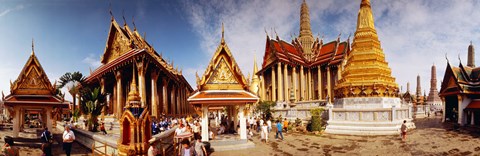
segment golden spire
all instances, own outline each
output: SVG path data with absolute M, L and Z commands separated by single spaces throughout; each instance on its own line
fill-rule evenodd
M 338 82 L 338 84 L 335 88 L 336 98 L 350 97 L 369 96 L 392 97 L 397 97 L 398 85 L 396 84 L 395 79 L 391 74 L 391 70 L 388 66 L 388 62 L 386 62 L 385 55 L 381 47 L 374 25 L 374 21 L 369 0 L 362 0 L 358 14 L 357 27 L 352 45 L 351 51 L 346 57 L 347 61 L 342 73 L 342 77 Z M 363 89 L 356 89 L 355 93 L 352 94 L 348 87 L 359 88 Z M 378 95 L 374 92 L 381 92 Z
M 224 36 L 224 24 L 222 21 L 222 29 L 221 33 L 222 33 L 221 43 L 224 44 L 225 43 Z
M 299 39 L 303 50 L 304 56 L 307 60 L 311 60 L 311 56 L 313 40 L 314 40 L 311 30 L 310 19 L 308 6 L 305 0 L 304 0 L 301 6 L 300 17 L 300 26 Z
M 366 28 L 375 29 L 374 22 L 374 20 L 371 9 L 370 0 L 362 0 L 360 7 L 360 8 L 357 21 L 357 30 L 361 28 Z
M 131 102 L 136 101 L 140 101 L 141 99 L 138 92 L 137 93 L 136 79 L 135 75 L 136 75 L 135 69 L 135 65 L 134 63 L 133 68 L 132 81 L 130 87 L 130 92 L 128 94 L 128 101 Z
M 257 74 L 258 70 L 256 58 L 256 55 L 254 55 L 254 61 L 253 74 L 254 74 L 253 77 L 259 77 L 255 74 Z

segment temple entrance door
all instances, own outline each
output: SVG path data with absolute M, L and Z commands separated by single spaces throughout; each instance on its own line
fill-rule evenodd
M 446 96 L 445 99 L 445 121 L 456 122 L 457 122 L 458 116 L 458 98 L 455 94 L 454 96 Z

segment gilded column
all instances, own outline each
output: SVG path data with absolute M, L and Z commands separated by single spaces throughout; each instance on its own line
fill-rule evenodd
M 305 79 L 304 70 L 303 66 L 300 66 L 300 97 L 299 101 L 303 101 L 306 100 L 305 97 Z
M 152 84 L 151 91 L 151 112 L 152 116 L 159 117 L 158 106 L 158 98 L 157 81 L 159 76 L 159 72 L 157 71 L 152 71 L 151 74 L 151 86 Z
M 262 101 L 265 101 L 266 100 L 265 93 L 265 84 L 264 75 L 263 72 L 260 76 L 260 83 L 261 87 L 260 96 L 262 97 L 260 97 Z
M 116 86 L 117 92 L 116 90 L 117 95 L 116 106 L 116 111 L 115 113 L 117 118 L 119 119 L 121 117 L 123 110 L 123 92 L 122 79 L 122 75 L 121 71 L 116 71 L 116 79 L 117 83 Z
M 308 79 L 307 77 L 307 79 L 308 83 L 307 81 L 308 87 L 307 86 L 308 93 L 307 91 L 308 95 L 308 100 L 312 100 L 312 91 L 313 91 L 312 87 L 313 89 L 312 85 L 313 87 L 312 80 L 312 70 L 308 69 L 307 72 Z
M 118 95 L 117 94 L 117 85 L 114 85 L 113 88 L 113 97 L 111 99 L 112 102 L 110 107 L 111 111 L 111 115 L 112 113 L 114 117 L 115 115 L 116 117 L 117 107 L 116 105 L 118 100 L 117 99 Z
M 162 90 L 163 103 L 162 101 L 163 112 L 164 114 L 168 114 L 168 96 L 167 92 L 168 93 L 167 89 L 168 85 L 168 82 L 166 78 L 163 78 L 162 81 L 162 86 L 163 84 L 162 88 L 163 92 Z
M 323 89 L 322 86 L 322 77 L 321 68 L 322 67 L 318 66 L 318 72 L 317 76 L 318 80 L 317 87 L 318 85 L 318 99 L 321 100 L 323 95 L 322 94 Z
M 342 78 L 341 75 L 341 69 L 339 65 L 337 68 L 337 77 L 338 79 L 336 80 L 340 80 Z
M 284 101 L 284 97 L 282 96 L 284 96 L 283 92 L 284 88 L 283 85 L 284 81 L 283 83 L 282 71 L 281 69 L 282 67 L 280 62 L 278 62 L 277 66 L 278 88 L 278 101 Z
M 146 90 L 145 75 L 148 64 L 147 63 L 145 60 L 142 60 L 136 63 L 137 67 L 138 75 L 139 87 L 139 91 L 141 98 L 141 107 L 145 107 L 146 103 L 147 103 L 146 94 Z
M 103 76 L 100 80 L 101 93 L 104 95 L 106 95 L 105 90 L 105 79 Z M 102 108 L 101 116 L 100 116 L 102 120 L 104 120 L 106 111 L 106 106 L 108 105 L 104 105 Z M 51 113 L 46 113 L 49 114 Z
M 286 63 L 284 66 L 284 74 L 283 72 L 284 78 L 284 83 L 285 81 L 284 85 L 285 83 L 284 88 L 284 96 L 285 101 L 289 101 L 289 82 L 290 82 L 288 78 L 288 67 Z
M 292 75 L 293 79 L 292 77 L 293 81 L 293 88 L 295 101 L 296 101 L 300 100 L 297 98 L 298 96 L 297 97 L 298 93 L 298 86 L 297 75 L 296 66 L 294 66 L 293 69 L 292 73 L 293 77 Z
M 276 102 L 277 101 L 276 94 L 276 81 L 275 76 L 276 78 L 275 69 L 273 65 L 271 68 L 272 74 L 271 72 L 272 80 L 271 84 L 272 86 L 272 94 L 271 92 L 272 101 Z
M 327 71 L 327 95 L 328 99 L 327 100 L 326 98 L 327 102 L 331 103 L 332 101 L 331 102 L 332 97 L 331 90 L 331 78 L 330 67 L 328 66 L 326 67 Z

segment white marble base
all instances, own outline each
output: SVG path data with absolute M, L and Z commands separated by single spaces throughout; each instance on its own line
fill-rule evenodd
M 412 110 L 411 106 L 402 105 L 399 98 L 375 97 L 366 97 L 364 98 L 349 98 L 337 99 L 334 105 L 327 106 L 329 114 L 329 120 L 325 132 L 331 134 L 360 135 L 396 135 L 400 134 L 400 127 L 405 119 L 409 128 L 414 130 L 415 125 L 412 121 Z
M 390 108 L 393 106 L 397 107 L 395 108 L 400 108 L 401 104 L 401 102 L 400 98 L 384 97 L 363 97 L 359 98 L 355 97 L 357 98 L 348 98 L 336 99 L 334 103 L 334 108 L 356 109 L 377 108 Z

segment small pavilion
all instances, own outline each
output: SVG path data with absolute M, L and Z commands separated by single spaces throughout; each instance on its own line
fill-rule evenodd
M 66 101 L 61 97 L 57 95 L 55 84 L 51 84 L 46 74 L 36 56 L 33 50 L 33 43 L 32 45 L 32 52 L 27 62 L 20 73 L 18 77 L 14 82 L 10 82 L 10 94 L 5 97 L 2 97 L 5 107 L 9 107 L 10 114 L 13 118 L 13 136 L 17 138 L 19 133 L 26 123 L 26 117 L 37 120 L 41 124 L 39 128 L 44 127 L 52 128 L 54 118 L 52 117 L 58 112 L 53 110 L 62 110 L 69 107 L 69 102 Z
M 233 120 L 234 125 L 238 125 L 237 121 L 240 121 L 240 129 L 238 133 L 240 136 L 240 140 L 247 140 L 246 122 L 245 113 L 246 112 L 245 107 L 248 104 L 255 103 L 260 99 L 248 90 L 248 84 L 240 69 L 232 55 L 224 39 L 223 24 L 222 26 L 222 39 L 208 66 L 205 71 L 204 75 L 200 78 L 197 73 L 197 90 L 188 98 L 188 102 L 193 105 L 198 114 L 202 117 L 201 130 L 202 141 L 209 141 L 209 110 L 216 109 L 220 107 L 225 107 L 228 115 L 228 121 L 230 124 Z

